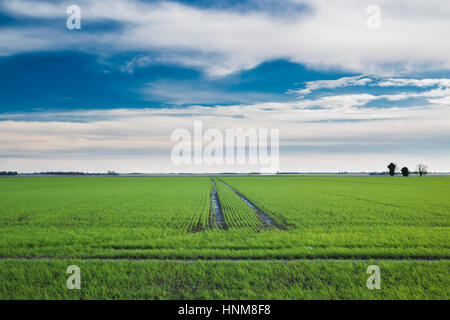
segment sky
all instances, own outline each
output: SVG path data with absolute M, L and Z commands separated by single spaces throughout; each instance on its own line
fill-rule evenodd
M 368 171 L 386 171 L 390 161 L 414 170 L 417 163 L 425 163 L 431 171 L 450 172 L 450 2 L 438 0 L 336 0 L 302 0 L 186 1 L 96 0 L 49 1 L 0 0 L 0 169 L 24 172 L 54 171 L 121 172 L 244 172 L 259 171 L 261 164 L 174 163 L 172 153 L 177 142 L 172 139 L 174 131 L 181 129 L 194 133 L 194 122 L 201 122 L 204 130 L 213 129 L 224 133 L 229 129 L 279 130 L 279 171 L 311 172 Z M 81 29 L 67 29 L 67 9 L 71 4 L 80 7 Z

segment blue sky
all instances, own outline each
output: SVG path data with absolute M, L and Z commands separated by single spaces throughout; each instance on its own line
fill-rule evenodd
M 100 61 L 96 55 L 71 51 L 39 52 L 26 53 L 0 58 L 0 73 L 7 76 L 0 78 L 0 98 L 3 102 L 1 108 L 1 112 L 28 111 L 48 109 L 57 110 L 84 109 L 127 108 L 158 107 L 169 105 L 203 104 L 207 105 L 264 102 L 275 100 L 286 100 L 290 98 L 286 93 L 288 89 L 295 88 L 305 81 L 339 78 L 343 73 L 310 70 L 301 65 L 281 60 L 269 61 L 249 70 L 218 78 L 210 78 L 198 70 L 171 64 L 156 64 L 135 69 L 132 73 L 123 68 L 136 54 L 139 58 L 139 53 L 109 57 L 107 61 Z M 183 99 L 164 94 L 164 90 L 170 91 L 174 87 L 182 87 L 191 92 Z M 26 87 L 27 95 L 22 94 Z
M 209 128 L 280 128 L 280 171 L 297 171 L 384 170 L 386 161 L 395 161 L 413 167 L 419 162 L 426 162 L 437 171 L 448 171 L 449 149 L 450 46 L 448 41 L 450 6 L 439 1 L 410 1 L 407 8 L 402 1 L 375 1 L 381 12 L 381 28 L 373 30 L 366 23 L 370 16 L 366 10 L 374 1 L 338 1 L 334 2 L 305 0 L 193 1 L 140 1 L 136 0 L 96 1 L 47 1 L 1 0 L 0 8 L 0 165 L 7 169 L 34 171 L 50 169 L 96 171 L 110 170 L 159 172 L 168 171 L 246 171 L 254 168 L 193 167 L 167 165 L 171 147 L 170 133 L 178 127 L 192 128 L 192 120 L 201 120 Z M 81 30 L 68 30 L 66 7 L 76 3 L 81 9 Z

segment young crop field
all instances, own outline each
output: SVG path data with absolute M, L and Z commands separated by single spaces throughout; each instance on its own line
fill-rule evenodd
M 228 177 L 14 177 L 0 178 L 0 299 L 31 298 L 55 299 L 59 298 L 202 299 L 362 299 L 419 298 L 448 299 L 450 295 L 450 177 L 306 177 L 290 176 Z M 72 264 L 80 266 L 83 276 L 83 290 L 71 291 L 66 288 L 66 268 Z M 379 265 L 382 273 L 381 290 L 369 290 L 366 286 L 368 265 Z
M 214 179 L 218 190 L 219 198 L 226 225 L 230 228 L 248 228 L 253 231 L 257 231 L 263 229 L 263 223 L 258 217 L 256 213 L 240 199 L 237 195 L 218 179 Z

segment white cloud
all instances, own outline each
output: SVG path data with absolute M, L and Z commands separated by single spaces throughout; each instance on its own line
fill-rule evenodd
M 194 81 L 171 81 L 159 80 L 147 84 L 141 89 L 139 91 L 144 100 L 154 101 L 155 100 L 160 101 L 166 104 L 177 105 L 199 104 L 212 105 L 224 103 L 230 104 L 237 103 L 255 103 L 259 101 L 266 101 L 271 99 L 274 95 L 269 93 L 261 92 L 246 92 L 238 94 L 232 92 L 228 92 L 222 89 L 206 84 Z
M 358 86 L 385 87 L 412 87 L 421 88 L 438 87 L 435 89 L 423 92 L 413 92 L 390 95 L 378 96 L 381 98 L 385 98 L 391 101 L 396 101 L 412 97 L 436 97 L 448 95 L 450 91 L 450 79 L 446 78 L 441 78 L 437 79 L 433 78 L 420 79 L 408 78 L 394 78 L 382 79 L 360 75 L 361 76 L 348 77 L 344 77 L 334 80 L 325 80 L 309 81 L 305 82 L 305 88 L 303 89 L 288 90 L 288 93 L 303 95 L 308 94 L 316 90 L 327 89 L 332 89 Z
M 445 78 L 439 79 L 415 79 L 395 78 L 390 78 L 376 83 L 377 86 L 384 87 L 402 87 L 407 86 L 422 87 L 420 88 L 427 87 L 435 86 L 446 87 L 450 87 L 450 79 Z
M 120 69 L 122 72 L 126 72 L 132 74 L 134 73 L 134 69 L 136 68 L 148 66 L 152 63 L 152 59 L 150 57 L 146 56 L 136 56 L 138 57 L 133 57 L 133 58 L 122 65 L 121 64 Z
M 427 100 L 431 103 L 443 105 L 450 105 L 450 95 L 444 97 L 443 98 L 431 99 Z
M 427 70 L 450 70 L 450 43 L 447 39 L 450 28 L 450 2 L 438 0 L 411 0 L 407 3 L 399 0 L 378 2 L 382 13 L 381 30 L 369 30 L 366 26 L 366 9 L 374 1 L 364 0 L 342 0 L 338 1 L 302 0 L 310 9 L 303 12 L 292 12 L 281 17 L 266 11 L 251 11 L 243 12 L 196 8 L 170 2 L 145 3 L 133 0 L 128 1 L 122 0 L 113 1 L 99 0 L 93 1 L 79 0 L 83 19 L 88 22 L 94 20 L 110 20 L 119 22 L 122 28 L 113 32 L 106 31 L 90 34 L 87 29 L 82 32 L 68 32 L 62 23 L 61 30 L 46 28 L 34 29 L 3 29 L 0 38 L 0 54 L 12 54 L 25 51 L 61 49 L 76 49 L 106 54 L 127 51 L 142 51 L 162 53 L 165 57 L 183 64 L 196 66 L 203 69 L 212 76 L 223 76 L 240 70 L 252 68 L 265 61 L 276 59 L 285 59 L 316 68 L 335 68 L 367 74 L 394 74 L 400 72 Z M 43 18 L 62 18 L 65 14 L 65 4 L 43 1 L 29 1 L 7 0 L 2 3 L 3 9 L 13 15 Z M 11 39 L 15 39 L 13 44 L 7 42 Z
M 354 77 L 346 77 L 340 78 L 336 80 L 325 80 L 309 81 L 305 83 L 305 89 L 292 90 L 288 91 L 291 93 L 295 93 L 303 95 L 308 94 L 315 90 L 326 89 L 333 89 L 341 87 L 358 86 L 364 86 L 374 81 L 370 78 L 362 76 L 356 76 Z

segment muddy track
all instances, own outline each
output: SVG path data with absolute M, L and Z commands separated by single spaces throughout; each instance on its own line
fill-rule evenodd
M 219 181 L 229 188 L 231 190 L 245 203 L 253 210 L 256 212 L 260 219 L 266 227 L 270 228 L 275 227 L 275 228 L 284 229 L 283 227 L 274 221 L 274 219 L 265 213 L 260 209 L 244 196 L 238 192 L 233 188 L 223 181 L 219 179 Z
M 216 224 L 217 228 L 226 230 L 228 229 L 226 224 L 225 221 L 217 189 L 216 185 L 213 179 L 211 179 L 213 189 L 211 193 L 211 207 L 214 214 L 215 222 L 215 226 Z

